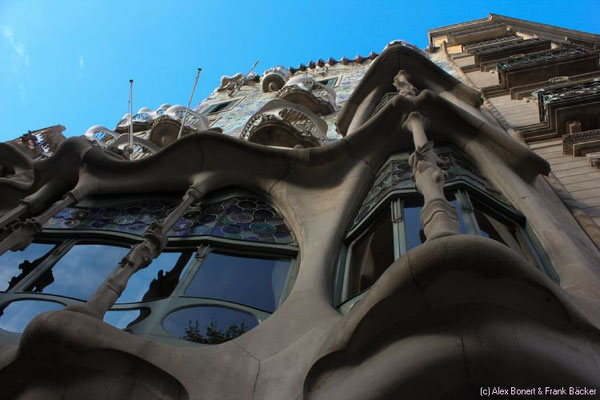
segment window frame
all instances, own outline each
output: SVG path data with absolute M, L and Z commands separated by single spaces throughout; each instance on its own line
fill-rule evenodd
M 193 250 L 194 252 L 172 293 L 166 297 L 145 301 L 126 303 L 115 303 L 109 311 L 150 311 L 147 316 L 134 324 L 123 329 L 128 332 L 169 344 L 206 346 L 206 344 L 191 342 L 174 337 L 165 330 L 162 324 L 164 319 L 171 313 L 179 309 L 197 306 L 219 306 L 250 314 L 260 323 L 275 312 L 289 295 L 297 277 L 300 263 L 300 250 L 295 244 L 286 244 L 254 242 L 204 235 L 181 237 L 174 236 L 168 237 L 167 245 L 161 253 Z M 241 257 L 248 256 L 259 258 L 289 258 L 290 264 L 283 289 L 276 308 L 273 313 L 246 305 L 224 300 L 185 296 L 185 291 L 209 254 L 214 251 L 221 254 Z M 143 241 L 143 237 L 124 232 L 112 231 L 60 229 L 62 230 L 43 230 L 34 237 L 34 243 L 56 244 L 56 246 L 40 264 L 9 291 L 0 292 L 0 310 L 15 301 L 26 300 L 50 301 L 67 306 L 86 303 L 80 299 L 56 294 L 25 292 L 24 289 L 28 287 L 39 277 L 51 268 L 77 244 L 97 244 L 131 248 L 136 244 Z M 238 197 L 254 197 L 270 204 L 279 212 L 270 199 L 245 190 L 231 190 L 210 196 L 202 203 L 211 204 Z M 93 199 L 84 204 L 98 204 Z M 134 198 L 126 201 L 133 202 L 144 198 Z M 102 206 L 110 206 L 112 199 Z
M 484 237 L 474 214 L 475 209 L 472 199 L 479 205 L 481 210 L 504 224 L 513 226 L 517 235 L 517 240 L 522 249 L 521 254 L 555 282 L 559 284 L 559 278 L 550 260 L 536 238 L 525 217 L 510 205 L 504 203 L 488 194 L 481 186 L 467 176 L 463 176 L 445 184 L 444 193 L 447 200 L 453 196 L 460 208 L 459 219 L 462 214 L 463 221 L 467 228 L 467 234 L 475 235 Z M 340 312 L 345 313 L 368 292 L 368 288 L 350 297 L 344 297 L 346 294 L 350 262 L 353 248 L 357 242 L 375 226 L 385 207 L 391 207 L 391 221 L 393 229 L 393 241 L 395 262 L 407 253 L 407 234 L 404 209 L 406 203 L 422 203 L 423 199 L 414 186 L 410 188 L 393 189 L 376 203 L 360 221 L 349 229 L 343 241 L 334 277 L 333 304 Z M 404 152 L 391 156 L 382 166 L 382 170 L 390 161 L 404 161 L 408 159 L 408 153 Z M 441 146 L 436 150 L 448 150 L 461 154 L 448 146 Z M 353 218 L 349 224 L 355 223 Z

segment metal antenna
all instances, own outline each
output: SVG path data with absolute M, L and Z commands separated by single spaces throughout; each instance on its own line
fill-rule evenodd
M 190 106 L 192 101 L 196 86 L 199 79 L 200 74 L 202 70 L 202 68 L 198 68 L 197 74 L 195 80 L 191 94 L 186 108 L 184 111 L 184 115 L 177 138 L 177 139 L 181 138 L 183 128 L 186 121 L 189 109 Z
M 130 133 L 129 140 L 129 160 L 131 160 L 133 156 L 133 111 L 132 113 L 133 107 L 132 101 L 133 97 L 133 79 L 129 79 L 130 85 L 130 97 L 129 101 L 130 109 L 130 124 L 129 135 Z
M 259 60 L 256 60 L 256 61 L 249 71 L 247 75 L 249 75 L 254 69 L 258 64 L 259 62 Z

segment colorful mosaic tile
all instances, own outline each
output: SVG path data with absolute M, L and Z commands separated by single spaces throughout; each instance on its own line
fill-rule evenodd
M 279 244 L 295 244 L 295 237 L 277 210 L 266 202 L 254 197 L 236 197 L 216 203 L 189 207 L 169 232 L 167 236 L 176 237 L 214 236 L 230 239 Z M 101 208 L 92 208 L 72 207 L 59 212 L 44 225 L 44 229 L 53 230 L 96 230 L 122 232 L 142 236 L 154 221 L 162 221 L 175 208 L 175 203 L 155 201 L 153 202 L 142 202 L 125 206 Z

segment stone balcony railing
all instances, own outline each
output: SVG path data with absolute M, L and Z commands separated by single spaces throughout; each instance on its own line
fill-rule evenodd
M 185 124 L 182 130 L 182 135 L 208 130 L 208 121 L 205 116 L 188 109 L 185 115 L 186 107 L 181 105 L 172 106 L 165 103 L 155 111 L 145 108 L 140 109 L 133 117 L 134 147 L 134 154 L 139 147 L 143 148 L 145 152 L 138 154 L 153 154 L 172 142 L 177 140 L 182 122 L 185 117 Z M 128 146 L 129 140 L 130 119 L 127 113 L 113 131 L 103 126 L 97 125 L 90 127 L 85 134 L 86 138 L 97 143 L 104 148 L 122 150 Z
M 298 76 L 289 80 L 277 94 L 278 98 L 306 107 L 314 113 L 320 115 L 326 115 L 335 111 L 336 94 L 333 89 L 318 82 L 309 76 Z
M 554 49 L 541 53 L 537 53 L 513 58 L 500 62 L 497 67 L 499 71 L 509 71 L 517 69 L 529 67 L 549 62 L 556 63 L 567 59 L 576 58 L 574 57 L 590 54 L 589 50 L 572 46 L 571 48 L 562 48 Z
M 600 77 L 587 82 L 575 84 L 569 84 L 549 89 L 540 89 L 537 93 L 540 116 L 540 120 L 546 122 L 550 119 L 549 112 L 550 105 L 573 100 L 578 100 L 585 101 L 592 96 L 600 96 Z
M 327 136 L 327 123 L 304 106 L 279 99 L 269 102 L 251 117 L 242 131 L 241 138 L 255 143 L 273 146 L 293 148 L 297 146 L 306 147 L 316 147 L 322 145 Z
M 291 72 L 287 69 L 282 66 L 278 66 L 265 70 L 260 80 L 261 82 L 261 88 L 263 92 L 267 92 L 276 91 L 280 90 L 291 77 Z

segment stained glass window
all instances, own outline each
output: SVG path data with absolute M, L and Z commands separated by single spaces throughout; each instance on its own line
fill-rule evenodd
M 269 204 L 255 197 L 235 197 L 220 202 L 190 206 L 169 232 L 169 237 L 189 237 L 212 236 L 230 239 L 277 244 L 295 245 L 295 237 L 279 212 Z M 44 229 L 51 230 L 65 229 L 72 230 L 98 230 L 122 232 L 142 236 L 154 221 L 162 221 L 177 204 L 157 201 L 152 202 L 143 202 L 119 207 L 97 208 L 72 207 L 59 212 L 44 225 Z

